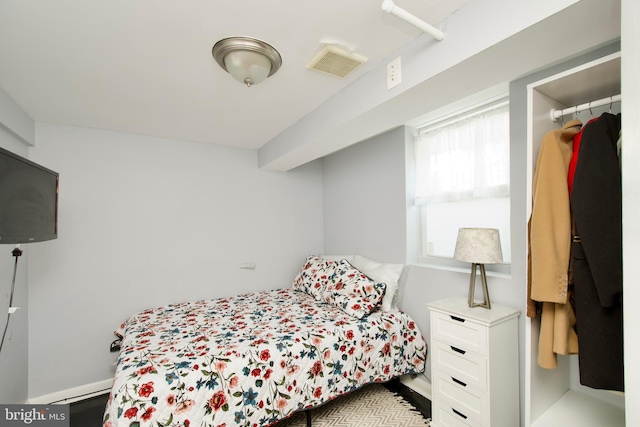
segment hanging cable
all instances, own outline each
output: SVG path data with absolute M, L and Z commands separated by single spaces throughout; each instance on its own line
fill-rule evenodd
M 19 244 L 12 252 L 12 254 L 15 258 L 15 261 L 9 301 L 9 305 L 6 323 L 4 329 L 0 343 L 0 351 L 1 353 L 4 342 L 8 328 L 10 318 L 17 308 L 13 306 L 13 301 L 15 285 L 17 269 L 18 262 L 18 258 L 22 255 L 23 251 L 21 249 Z

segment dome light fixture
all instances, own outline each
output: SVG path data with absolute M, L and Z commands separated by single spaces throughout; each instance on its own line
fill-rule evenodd
M 277 50 L 270 45 L 260 40 L 248 37 L 229 37 L 219 41 L 212 47 L 212 54 L 217 63 L 235 79 L 240 82 L 250 87 L 255 84 L 258 84 L 276 72 L 282 64 L 282 59 Z

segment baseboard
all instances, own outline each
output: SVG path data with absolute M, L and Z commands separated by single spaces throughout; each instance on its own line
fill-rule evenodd
M 64 404 L 71 403 L 103 394 L 108 393 L 112 385 L 113 379 L 109 379 L 100 381 L 56 392 L 49 394 L 28 399 L 28 404 Z
M 431 383 L 427 377 L 422 374 L 416 375 L 405 375 L 400 377 L 400 382 L 414 391 L 418 393 L 424 397 L 430 400 L 432 399 L 432 388 Z

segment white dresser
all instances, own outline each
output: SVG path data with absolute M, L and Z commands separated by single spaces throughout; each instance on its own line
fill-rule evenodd
M 489 309 L 479 307 L 469 308 L 467 298 L 450 298 L 429 303 L 431 342 L 429 352 L 432 380 L 432 427 L 518 427 L 520 422 L 519 407 L 518 317 L 519 310 L 495 304 Z

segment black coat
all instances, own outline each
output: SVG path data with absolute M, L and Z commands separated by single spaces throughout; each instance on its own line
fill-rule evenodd
M 582 384 L 593 388 L 624 391 L 623 329 L 622 310 L 622 198 L 620 168 L 616 145 L 621 127 L 621 116 L 605 113 L 598 119 L 584 127 L 570 199 L 576 235 L 572 244 L 571 259 L 573 274 L 574 300 L 579 348 L 580 380 Z

